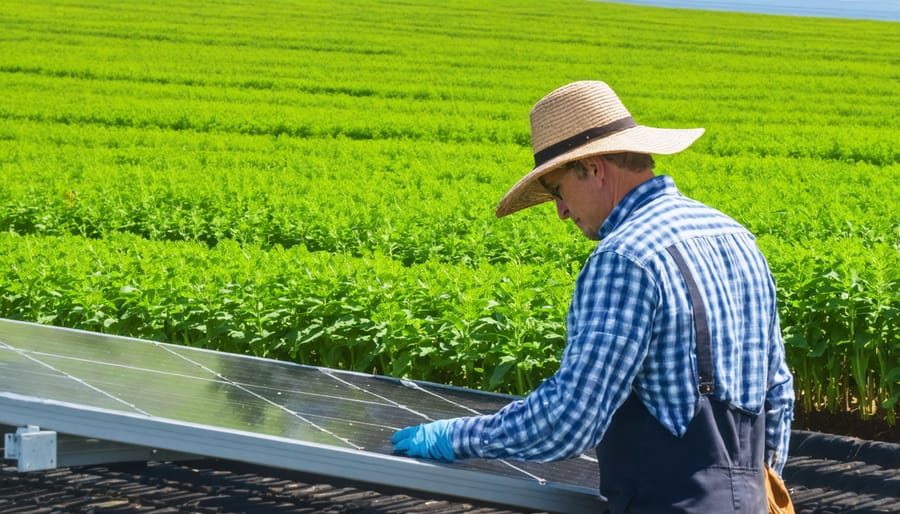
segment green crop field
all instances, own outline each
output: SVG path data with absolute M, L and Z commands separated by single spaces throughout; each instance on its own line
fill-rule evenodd
M 673 176 L 682 191 L 735 217 L 757 235 L 778 282 L 785 339 L 802 409 L 850 411 L 895 422 L 900 391 L 900 33 L 897 23 L 675 10 L 576 0 L 348 1 L 160 0 L 153 2 L 98 0 L 5 0 L 0 11 L 0 316 L 321 365 L 524 394 L 554 372 L 564 343 L 564 319 L 574 278 L 592 246 L 548 204 L 499 220 L 492 214 L 499 197 L 532 166 L 527 113 L 544 94 L 572 80 L 601 79 L 611 84 L 641 124 L 669 127 L 706 127 L 707 133 L 687 152 L 657 158 L 657 172 Z

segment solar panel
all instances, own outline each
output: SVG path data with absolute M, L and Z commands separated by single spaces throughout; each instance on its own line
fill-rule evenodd
M 596 489 L 598 469 L 595 459 L 584 457 L 548 464 L 496 460 L 466 459 L 450 464 L 393 456 L 389 438 L 396 429 L 430 420 L 494 412 L 514 397 L 428 383 L 376 376 L 45 325 L 0 319 L 0 424 L 15 426 L 33 425 L 66 434 L 218 458 L 222 458 L 548 511 L 578 512 L 603 508 Z

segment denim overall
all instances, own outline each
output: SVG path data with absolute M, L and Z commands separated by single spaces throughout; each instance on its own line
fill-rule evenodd
M 666 249 L 677 262 L 690 293 L 696 332 L 700 398 L 693 418 L 681 439 L 670 433 L 649 412 L 634 392 L 614 415 L 611 424 L 597 449 L 600 471 L 600 493 L 607 498 L 609 513 L 690 513 L 711 514 L 734 513 L 760 514 L 767 512 L 763 467 L 765 416 L 748 414 L 712 397 L 714 386 L 712 350 L 705 309 L 698 287 L 678 250 L 674 246 Z

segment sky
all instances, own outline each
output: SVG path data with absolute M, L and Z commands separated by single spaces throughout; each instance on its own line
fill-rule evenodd
M 789 15 L 822 17 L 900 21 L 900 0 L 707 0 L 598 0 L 619 3 L 677 8 L 689 8 Z

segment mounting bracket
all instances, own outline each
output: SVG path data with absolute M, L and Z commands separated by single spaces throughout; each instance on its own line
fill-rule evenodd
M 56 468 L 57 444 L 57 432 L 41 430 L 38 426 L 29 425 L 17 428 L 16 434 L 5 433 L 4 458 L 17 460 L 17 468 L 19 472 L 43 470 Z

